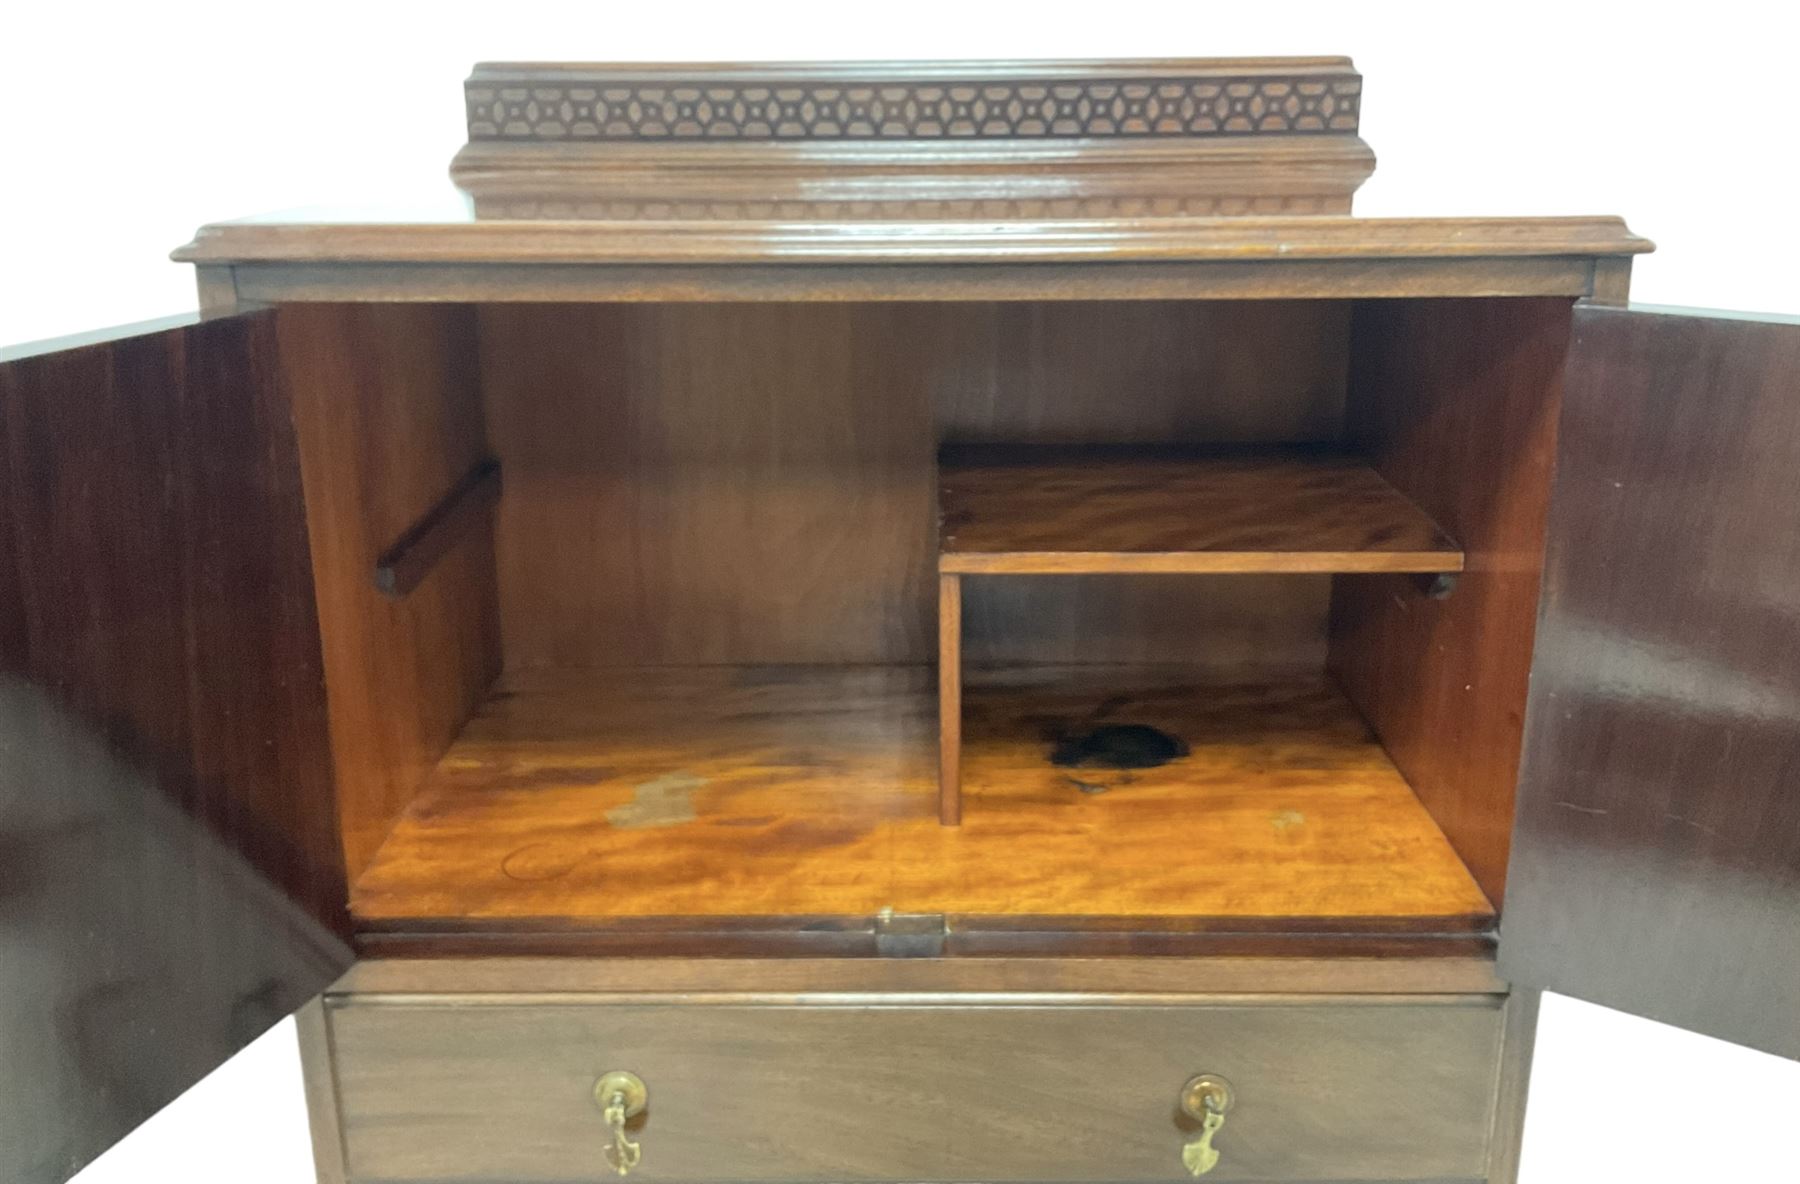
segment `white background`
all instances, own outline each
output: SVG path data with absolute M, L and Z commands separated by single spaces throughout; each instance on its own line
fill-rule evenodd
M 1503 5 L 1158 2 L 862 3 L 435 3 L 139 4 L 39 4 L 0 15 L 0 345 L 192 308 L 192 276 L 165 256 L 204 221 L 293 205 L 398 201 L 443 191 L 446 164 L 462 140 L 460 81 L 474 60 L 758 59 L 763 58 L 1180 56 L 1351 53 L 1367 79 L 1362 128 L 1382 162 L 1356 203 L 1360 214 L 1621 214 L 1662 249 L 1638 264 L 1633 293 L 1640 301 L 1800 313 L 1795 150 L 1800 124 L 1794 21 L 1777 4 L 1590 5 L 1519 0 Z M 1524 1184 L 1800 1181 L 1792 1129 L 1800 1112 L 1800 1066 L 1553 996 L 1545 1005 L 1525 1143 Z M 283 1024 L 84 1172 L 80 1184 L 299 1184 L 312 1178 L 292 1024 Z

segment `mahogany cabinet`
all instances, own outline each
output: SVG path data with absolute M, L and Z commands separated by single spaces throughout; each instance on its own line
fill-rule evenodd
M 1630 258 L 1651 247 L 1614 218 L 1357 220 L 1349 202 L 1374 161 L 1357 132 L 1361 79 L 1344 58 L 1150 62 L 478 67 L 466 86 L 470 140 L 452 168 L 467 207 L 400 221 L 303 214 L 207 226 L 175 257 L 198 268 L 200 314 L 0 354 L 0 1076 L 0 1176 L 55 1184 L 278 1018 L 300 1010 L 320 1179 L 330 1181 L 1082 1180 L 1509 1181 L 1514 1173 L 1538 990 L 1550 988 L 1788 1056 L 1800 1043 L 1800 323 L 1626 306 Z

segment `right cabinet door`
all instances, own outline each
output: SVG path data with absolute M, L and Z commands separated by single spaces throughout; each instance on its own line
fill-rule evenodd
M 1800 319 L 1578 306 L 1569 363 L 1510 871 L 1503 912 L 1500 969 L 1508 978 L 1800 1059 Z

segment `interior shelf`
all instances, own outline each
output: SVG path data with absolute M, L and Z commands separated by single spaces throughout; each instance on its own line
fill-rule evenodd
M 1424 512 L 1355 457 L 1304 448 L 1195 452 L 1135 449 L 1009 447 L 947 450 L 940 462 L 940 572 L 965 574 L 1458 572 L 1463 567 L 1463 552 Z
M 495 687 L 355 886 L 352 909 L 362 924 L 390 928 L 421 920 L 487 925 L 561 917 L 601 925 L 653 918 L 753 918 L 764 928 L 895 913 L 943 913 L 956 925 L 1066 918 L 1165 925 L 1220 919 L 1332 918 L 1332 931 L 1452 922 L 1459 931 L 1491 921 L 1491 907 L 1435 824 L 1348 702 L 1323 678 L 1259 685 L 1213 685 L 1172 670 L 1110 667 L 975 669 L 967 677 L 965 763 L 970 810 L 961 828 L 940 827 L 935 813 L 935 677 L 928 667 L 739 667 L 512 672 Z M 1186 752 L 1153 769 L 1060 767 L 1051 758 L 1070 736 L 1104 723 L 1140 723 L 1176 739 Z

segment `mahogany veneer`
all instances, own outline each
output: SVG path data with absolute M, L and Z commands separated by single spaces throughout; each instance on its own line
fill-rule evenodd
M 1550 987 L 1795 1056 L 1795 612 L 1791 498 L 1796 326 L 1577 305 L 1624 303 L 1638 239 L 1618 219 L 1360 219 L 1344 216 L 1373 159 L 1359 134 L 1361 79 L 1344 58 L 1231 61 L 482 66 L 465 92 L 471 140 L 454 167 L 474 206 L 400 221 L 293 213 L 203 228 L 187 248 L 208 314 L 0 356 L 0 917 L 34 957 L 0 961 L 0 1178 L 52 1184 L 341 970 L 353 955 L 407 955 L 342 978 L 302 1022 L 321 1181 L 573 1177 L 642 1166 L 646 1179 L 1169 1180 L 1514 1179 L 1536 990 Z M 628 1130 L 596 1104 L 595 1081 L 625 1068 L 648 1075 L 649 1108 Z M 1182 1080 L 1230 1078 L 1242 1102 L 1217 1126 Z

